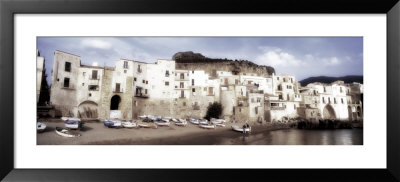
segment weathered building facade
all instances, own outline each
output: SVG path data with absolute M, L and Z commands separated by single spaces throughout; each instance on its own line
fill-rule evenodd
M 174 60 L 160 59 L 153 63 L 122 59 L 116 61 L 115 67 L 105 67 L 82 65 L 79 56 L 56 50 L 54 57 L 51 92 L 51 103 L 55 106 L 58 116 L 72 116 L 86 118 L 109 119 L 107 118 L 135 119 L 142 115 L 168 116 L 178 118 L 203 118 L 206 114 L 208 106 L 215 102 L 219 102 L 223 107 L 221 118 L 234 122 L 245 122 L 255 123 L 287 121 L 295 117 L 350 120 L 362 118 L 362 108 L 360 96 L 363 92 L 362 84 L 355 84 L 346 85 L 340 81 L 327 85 L 316 83 L 301 88 L 294 76 L 269 74 L 268 72 L 246 72 L 247 69 L 241 69 L 229 70 L 229 66 L 225 65 L 224 69 L 218 70 L 218 67 L 208 67 L 202 63 L 200 67 L 194 67 L 195 63 L 187 64 L 178 66 Z

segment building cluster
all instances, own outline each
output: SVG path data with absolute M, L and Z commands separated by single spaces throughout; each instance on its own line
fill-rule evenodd
M 294 76 L 272 74 L 268 76 L 260 75 L 256 73 L 221 71 L 216 68 L 210 73 L 203 70 L 193 70 L 176 69 L 176 62 L 172 60 L 160 59 L 154 63 L 150 63 L 121 59 L 116 62 L 115 67 L 106 67 L 82 65 L 80 56 L 60 51 L 55 51 L 52 78 L 50 102 L 55 108 L 55 116 L 72 116 L 76 117 L 106 119 L 110 118 L 135 119 L 142 115 L 158 115 L 179 118 L 203 118 L 206 114 L 208 106 L 214 102 L 222 103 L 223 109 L 221 117 L 229 121 L 244 122 L 284 122 L 294 118 L 323 119 L 358 120 L 362 119 L 362 101 L 363 85 L 358 83 L 345 84 L 341 81 L 337 81 L 331 84 L 313 83 L 303 87 L 296 81 Z

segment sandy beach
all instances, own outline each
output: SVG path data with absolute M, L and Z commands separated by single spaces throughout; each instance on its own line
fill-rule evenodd
M 195 124 L 188 123 L 186 127 L 177 126 L 172 123 L 169 127 L 158 127 L 157 129 L 147 128 L 139 128 L 135 129 L 121 128 L 118 129 L 105 127 L 102 122 L 95 121 L 85 122 L 84 127 L 78 131 L 82 136 L 73 138 L 69 138 L 58 135 L 55 131 L 55 127 L 64 127 L 63 121 L 59 119 L 53 119 L 45 121 L 40 121 L 48 125 L 45 131 L 37 134 L 37 144 L 40 145 L 191 145 L 230 144 L 242 144 L 231 140 L 236 140 L 250 134 L 243 134 L 239 132 L 235 132 L 231 128 L 232 125 L 240 125 L 242 124 L 228 123 L 227 122 L 225 127 L 218 127 L 215 129 L 204 129 Z M 278 128 L 266 125 L 253 125 L 251 135 L 271 130 Z

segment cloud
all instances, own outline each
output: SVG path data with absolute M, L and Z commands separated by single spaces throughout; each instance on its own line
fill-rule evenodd
M 332 57 L 328 58 L 323 58 L 322 61 L 325 65 L 332 66 L 338 65 L 342 62 L 336 57 Z
M 98 39 L 85 39 L 81 41 L 81 45 L 84 47 L 89 47 L 101 49 L 109 49 L 113 46 L 112 45 L 110 42 Z
M 260 47 L 259 49 L 263 50 L 263 53 L 255 58 L 255 61 L 260 64 L 273 66 L 286 67 L 295 67 L 300 66 L 306 64 L 302 60 L 298 59 L 293 55 L 287 52 L 286 52 L 279 48 L 273 47 Z

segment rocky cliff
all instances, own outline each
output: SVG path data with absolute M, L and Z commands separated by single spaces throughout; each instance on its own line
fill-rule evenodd
M 248 73 L 254 73 L 260 76 L 271 76 L 275 71 L 273 67 L 267 66 L 261 66 L 247 60 L 236 60 L 222 59 L 208 58 L 199 53 L 194 53 L 191 51 L 186 52 L 179 52 L 173 55 L 172 59 L 176 61 L 176 69 L 199 70 L 197 69 L 205 70 L 205 72 L 211 75 L 214 75 L 215 71 L 230 71 L 236 74 L 241 72 Z

